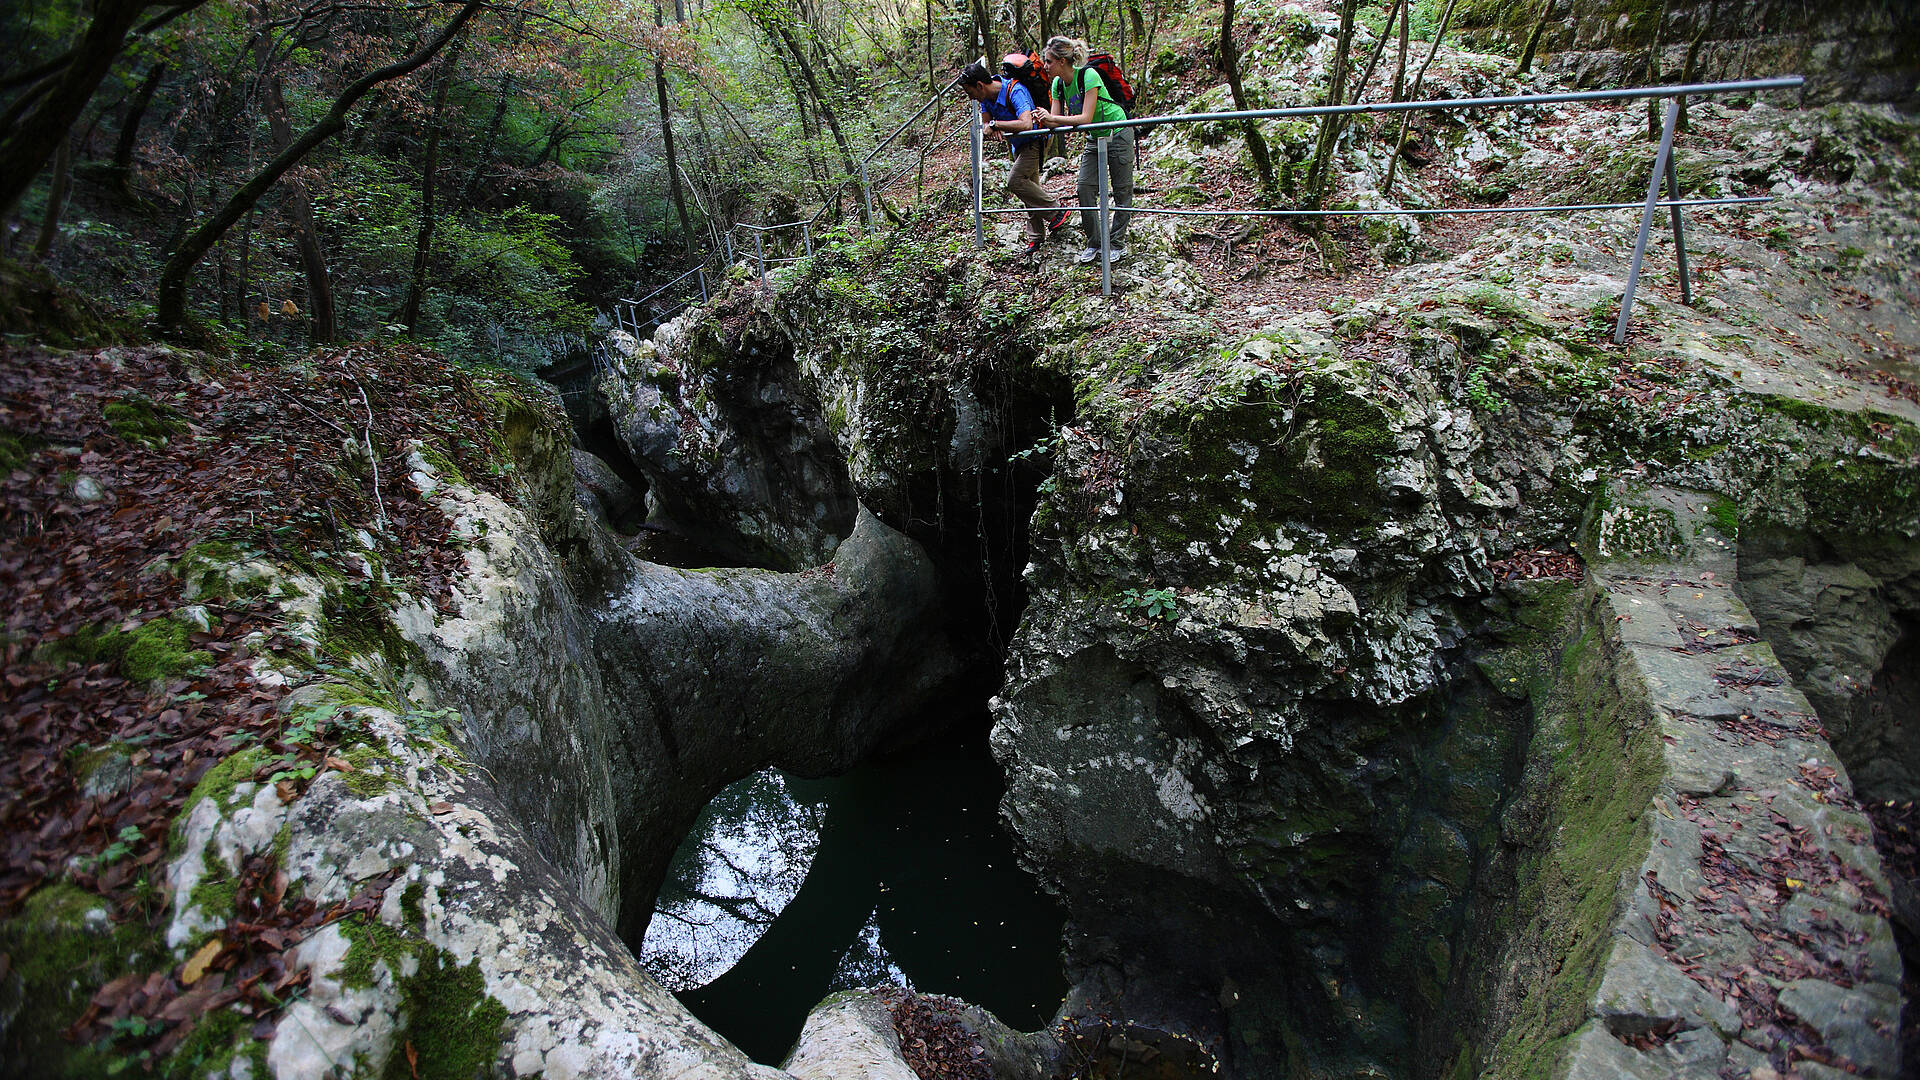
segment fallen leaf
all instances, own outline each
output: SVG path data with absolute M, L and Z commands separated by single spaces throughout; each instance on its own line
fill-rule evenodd
M 455 808 L 450 802 L 440 801 L 430 805 L 429 809 L 431 814 L 438 816 L 449 814 L 453 812 Z
M 206 973 L 208 968 L 221 951 L 224 944 L 216 937 L 208 941 L 192 956 L 184 964 L 180 978 L 182 983 L 189 986 L 199 981 Z

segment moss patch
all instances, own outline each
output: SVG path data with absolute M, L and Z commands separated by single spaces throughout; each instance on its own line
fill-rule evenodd
M 1496 1040 L 1480 1074 L 1489 1077 L 1551 1076 L 1567 1050 L 1567 1038 L 1585 1022 L 1586 1008 L 1604 974 L 1621 887 L 1645 857 L 1651 832 L 1646 810 L 1663 769 L 1659 735 L 1642 690 L 1619 670 L 1618 645 L 1604 624 L 1606 608 L 1587 592 L 1588 607 L 1577 636 L 1563 649 L 1544 700 L 1539 700 L 1524 789 L 1509 818 L 1515 831 L 1523 834 L 1514 899 L 1504 914 L 1512 973 L 1505 977 L 1506 1015 L 1491 1018 Z
M 347 751 L 346 760 L 354 767 L 354 771 L 345 774 L 344 781 L 349 791 L 358 799 L 372 799 L 393 790 L 401 790 L 405 785 L 394 775 L 395 765 L 391 759 L 370 746 L 362 745 Z
M 1740 526 L 1740 512 L 1737 504 L 1731 498 L 1721 495 L 1713 498 L 1707 509 L 1708 515 L 1721 535 L 1728 540 L 1734 540 L 1738 538 Z
M 467 1080 L 486 1071 L 501 1053 L 501 1030 L 509 1016 L 506 1009 L 486 992 L 484 977 L 476 963 L 460 966 L 449 952 L 376 920 L 357 918 L 342 922 L 342 931 L 352 943 L 341 970 L 342 985 L 365 988 L 377 984 L 383 966 L 400 996 L 393 1053 L 382 1076 L 387 1080 L 410 1080 L 414 1075 L 399 1048 L 410 1042 L 416 1049 L 420 1080 Z M 402 909 L 413 922 L 420 913 L 421 888 L 416 882 L 402 895 Z M 408 959 L 416 961 L 412 975 L 403 974 Z
M 270 1076 L 266 1058 L 267 1044 L 251 1036 L 251 1021 L 228 1007 L 199 1018 L 173 1052 L 156 1070 L 161 1076 L 183 1080 L 214 1076 L 227 1076 L 234 1059 L 244 1056 L 251 1061 L 253 1076 L 263 1078 Z
M 260 554 L 252 549 L 228 542 L 210 541 L 193 545 L 165 567 L 185 586 L 186 595 L 190 598 L 231 597 L 251 600 L 265 595 L 272 590 L 273 576 L 256 565 Z
M 36 658 L 55 665 L 109 663 L 125 678 L 137 682 L 170 678 L 191 672 L 211 664 L 214 660 L 208 652 L 190 647 L 189 637 L 194 628 L 175 619 L 162 618 L 151 620 L 132 630 L 106 629 L 95 626 L 84 627 L 71 636 L 42 646 L 36 652 Z
M 129 395 L 103 404 L 102 413 L 110 429 L 119 437 L 134 444 L 154 448 L 164 445 L 170 437 L 186 430 L 186 424 L 176 412 L 141 395 Z
M 0 427 L 0 475 L 8 474 L 25 465 L 39 448 L 45 445 L 45 441 L 37 436 L 17 433 Z
M 105 1075 L 122 1062 L 111 1046 L 71 1045 L 60 1034 L 80 1016 L 94 992 L 113 978 L 154 964 L 170 962 L 155 935 L 147 927 L 109 922 L 112 904 L 63 881 L 44 886 L 29 897 L 18 914 L 0 924 L 0 952 L 10 956 L 13 969 L 22 981 L 23 999 L 20 1012 L 0 1039 L 0 1060 L 33 1063 L 32 1076 L 73 1077 Z M 89 921 L 89 912 L 101 913 Z
M 318 638 L 323 650 L 342 659 L 361 656 L 381 658 L 396 666 L 404 666 L 417 650 L 400 633 L 388 612 L 383 591 L 360 582 L 351 582 L 327 589 L 321 603 L 321 617 Z
M 184 850 L 184 835 L 185 823 L 202 800 L 212 797 L 222 810 L 228 809 L 234 788 L 241 783 L 251 781 L 262 766 L 276 757 L 263 747 L 253 746 L 227 756 L 203 775 L 183 804 L 170 829 L 168 853 L 172 858 Z

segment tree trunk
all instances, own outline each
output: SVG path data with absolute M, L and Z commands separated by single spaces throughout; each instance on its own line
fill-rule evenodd
M 1238 53 L 1233 37 L 1233 22 L 1237 0 L 1224 0 L 1219 56 L 1222 69 L 1228 82 L 1236 110 L 1247 111 L 1251 108 L 1246 99 L 1238 67 Z M 1264 197 L 1270 201 L 1278 194 L 1268 147 L 1254 119 L 1242 120 L 1245 137 L 1259 177 Z
M 1661 76 L 1660 54 L 1664 44 L 1664 33 L 1669 7 L 1669 0 L 1662 0 L 1650 43 L 1646 65 L 1646 80 L 1648 84 L 1657 84 Z M 1661 137 L 1662 121 L 1660 103 L 1658 98 L 1648 100 L 1646 104 L 1649 128 L 1649 140 L 1657 140 Z
M 1428 55 L 1417 72 L 1408 94 L 1409 101 L 1417 97 L 1425 75 L 1433 62 L 1452 18 L 1458 0 L 1448 0 Z M 1412 113 L 1403 111 L 1393 145 L 1394 151 L 1382 189 L 1383 194 L 1390 193 L 1396 174 L 1401 149 L 1405 143 Z
M 1395 77 L 1389 100 L 1395 103 L 1404 100 L 1403 94 L 1406 90 L 1406 81 L 1408 54 L 1410 50 L 1410 25 L 1411 19 L 1410 0 L 1401 0 L 1400 36 Z
M 994 52 L 994 39 L 991 15 L 988 5 L 989 0 L 970 0 L 970 7 L 974 18 L 976 33 L 974 45 L 982 50 L 982 55 L 991 57 Z
M 0 133 L 0 218 L 5 218 L 63 142 L 122 49 L 127 32 L 147 5 L 147 0 L 98 0 L 88 25 L 64 70 L 47 76 L 44 91 L 37 84 L 22 93 L 37 95 L 34 104 Z
M 126 185 L 140 126 L 166 70 L 166 63 L 160 62 L 153 66 L 129 105 L 121 123 L 111 164 L 112 170 L 122 187 Z
M 59 229 L 59 222 L 62 209 L 67 197 L 71 172 L 71 142 L 64 139 L 56 149 L 53 161 L 53 177 L 37 238 L 30 254 L 30 261 L 37 264 L 45 259 L 50 253 Z
M 1680 78 L 1681 84 L 1691 84 L 1697 76 L 1697 60 L 1701 46 L 1717 20 L 1718 0 L 1711 0 L 1706 16 L 1690 39 Z M 1683 132 L 1687 129 L 1687 100 L 1683 96 L 1679 101 L 1680 106 L 1676 129 Z
M 1526 43 L 1516 69 L 1516 74 L 1523 75 L 1528 73 L 1552 12 L 1555 0 L 1543 0 L 1533 28 Z
M 440 34 L 409 57 L 365 75 L 342 91 L 326 114 L 236 191 L 224 206 L 183 240 L 163 265 L 158 292 L 158 318 L 163 327 L 176 328 L 185 321 L 187 280 L 193 269 L 223 233 L 248 212 L 275 183 L 315 147 L 345 128 L 347 117 L 360 98 L 378 84 L 407 75 L 433 58 L 477 11 L 484 0 L 467 0 Z
M 697 244 L 680 181 L 671 118 L 671 108 L 663 64 L 657 59 L 654 65 L 655 79 L 668 177 L 668 183 L 682 228 L 687 259 L 694 259 Z M 656 0 L 656 25 L 664 25 L 664 11 L 662 3 Z
M 473 171 L 469 178 L 465 196 L 467 203 L 477 203 L 485 164 L 492 159 L 493 152 L 507 112 L 515 78 L 512 72 L 502 73 L 493 113 L 483 133 L 479 153 L 475 156 Z
M 421 172 L 421 220 L 409 289 L 399 320 L 409 338 L 416 336 L 425 289 L 433 238 L 437 228 L 435 201 L 440 142 L 445 125 L 444 114 L 450 86 L 454 78 L 464 41 L 464 36 L 453 44 L 441 69 L 432 104 Z
M 1331 176 L 1333 155 L 1342 131 L 1341 117 L 1336 114 L 1323 117 L 1314 155 L 1309 167 L 1307 182 L 1307 198 L 1313 208 L 1319 208 L 1324 200 Z M 1330 104 L 1343 101 L 1348 61 L 1359 0 L 1342 0 L 1340 29 L 1330 76 L 1330 85 L 1327 100 Z
M 243 324 L 249 317 L 248 298 L 251 286 L 250 275 L 251 241 L 255 215 L 249 212 L 240 238 L 239 263 L 235 293 L 237 307 Z
M 331 342 L 336 335 L 337 323 L 326 252 L 314 218 L 310 193 L 303 182 L 295 180 L 288 182 L 287 212 L 293 226 L 293 241 L 307 284 L 310 339 L 317 343 Z M 266 79 L 265 108 L 270 136 L 275 151 L 283 151 L 292 144 L 294 137 L 279 73 L 274 72 Z M 267 36 L 261 35 L 257 40 L 258 59 L 264 69 L 270 62 Z
M 811 70 L 787 27 L 782 23 L 774 22 L 771 27 L 793 58 L 814 100 L 816 109 L 827 125 L 842 153 L 848 177 L 856 177 L 859 170 L 836 117 L 822 94 Z
M 1402 4 L 1390 3 L 1388 7 L 1388 19 L 1380 34 L 1358 81 L 1346 99 L 1348 103 L 1359 103 L 1384 53 L 1400 14 Z M 1337 99 L 1331 103 L 1339 103 Z

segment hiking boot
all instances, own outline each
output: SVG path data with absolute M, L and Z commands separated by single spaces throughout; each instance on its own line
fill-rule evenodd
M 1066 226 L 1069 216 L 1069 211 L 1063 208 L 1056 211 L 1048 221 L 1046 226 L 1049 232 L 1055 232 Z
M 1037 257 L 1042 247 L 1045 238 L 1042 236 L 1033 236 L 1028 238 L 1023 248 L 1023 254 L 1028 256 Z
M 1110 252 L 1110 262 L 1117 262 L 1126 257 L 1128 253 L 1127 247 L 1115 245 Z
M 1097 262 L 1100 257 L 1100 252 L 1098 248 L 1089 247 L 1085 249 L 1075 258 L 1075 262 L 1081 264 L 1087 264 Z

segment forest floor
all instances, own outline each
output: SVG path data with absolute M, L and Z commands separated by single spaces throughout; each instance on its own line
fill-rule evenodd
M 432 604 L 445 604 L 465 559 L 443 511 L 400 479 L 411 442 L 455 448 L 456 468 L 482 486 L 506 490 L 491 461 L 492 399 L 471 378 L 424 349 L 363 344 L 328 349 L 279 367 L 225 362 L 160 346 L 123 346 L 67 351 L 0 343 L 0 592 L 9 598 L 0 642 L 6 688 L 0 694 L 0 919 L 13 914 L 42 883 L 62 879 L 107 899 L 117 922 L 156 930 L 165 923 L 169 831 L 202 775 L 237 749 L 259 744 L 272 754 L 260 773 L 328 767 L 325 740 L 298 737 L 283 704 L 291 686 L 257 658 L 305 654 L 282 626 L 277 599 L 230 577 L 202 581 L 197 556 L 231 567 L 257 556 L 339 583 L 323 602 L 347 617 L 398 581 Z M 233 1000 L 251 997 L 263 1016 L 274 1011 L 280 952 L 299 937 L 280 923 L 329 917 L 275 899 L 230 931 L 215 966 L 235 969 Z M 129 1015 L 187 1020 L 171 1003 L 185 984 L 164 974 L 105 986 L 72 1036 L 83 1041 L 111 1038 Z M 357 475 L 323 463 L 341 461 L 344 448 L 363 465 Z M 317 671 L 339 658 L 309 657 Z

